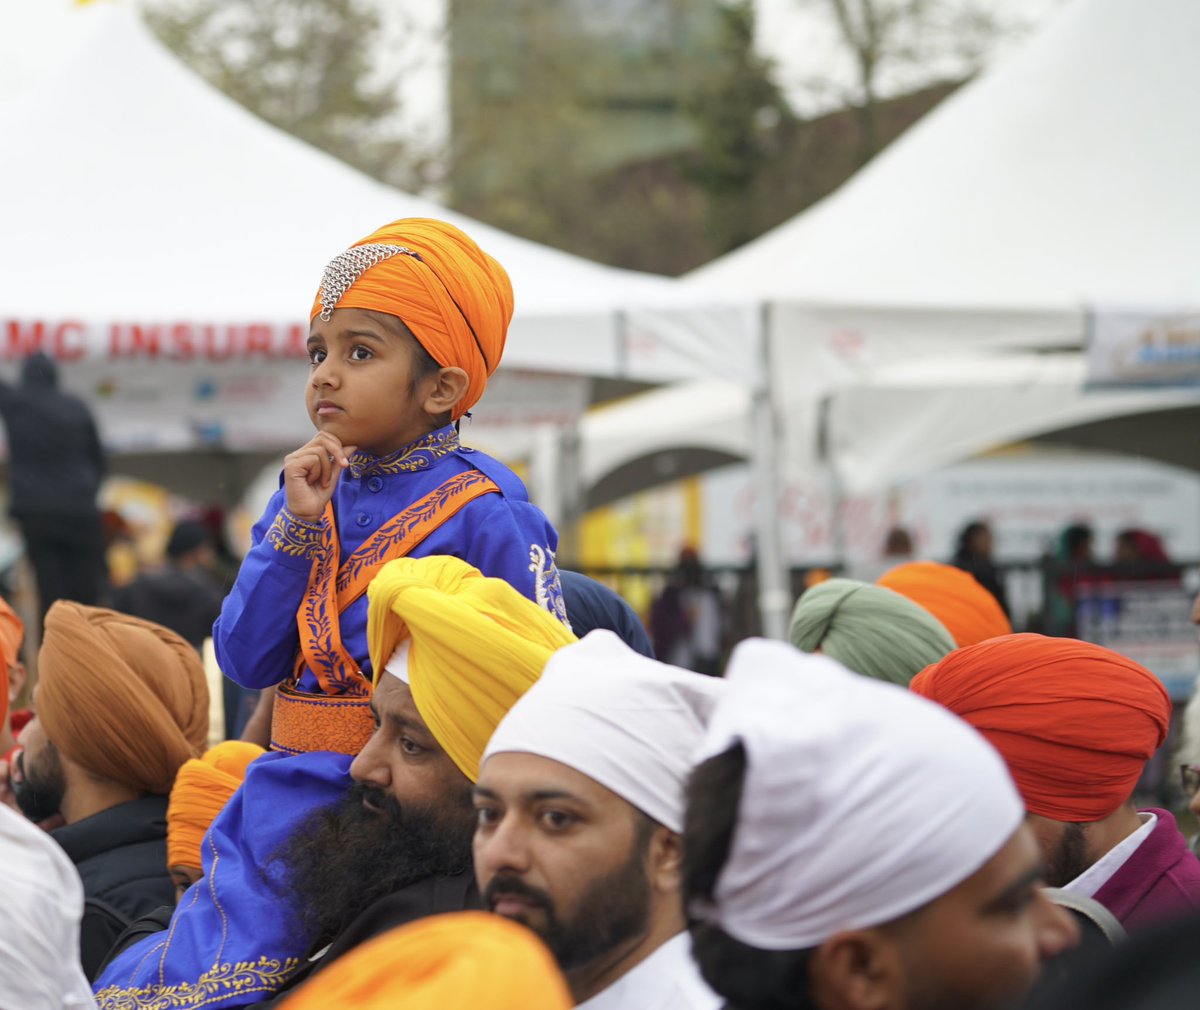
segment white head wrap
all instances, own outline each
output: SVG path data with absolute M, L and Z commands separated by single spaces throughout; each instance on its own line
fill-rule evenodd
M 0 918 L 0 1003 L 7 1007 L 20 1007 L 24 1010 L 58 1010 L 96 1006 L 80 963 L 80 925 L 84 901 L 83 888 L 78 874 L 63 850 L 44 832 L 13 811 L 0 804 L 0 892 L 4 897 L 4 913 Z
M 612 631 L 598 630 L 553 654 L 538 682 L 518 700 L 499 725 L 485 750 L 483 762 L 496 753 L 521 752 L 549 758 L 576 770 L 615 793 L 655 821 L 678 833 L 682 830 L 685 785 L 709 715 L 725 686 L 721 680 L 696 674 L 648 659 L 629 648 Z
M 1024 808 L 1002 758 L 976 731 L 948 711 L 897 686 L 855 676 L 829 658 L 804 655 L 781 643 L 753 639 L 737 646 L 726 675 L 728 690 L 714 713 L 696 764 L 742 742 L 747 756 L 746 775 L 730 855 L 717 880 L 713 901 L 691 911 L 741 942 L 766 950 L 806 949 L 819 945 L 837 932 L 889 923 L 942 895 L 973 874 L 1001 849 L 1024 820 Z
M 387 662 L 384 667 L 385 672 L 391 674 L 406 685 L 410 684 L 409 664 L 412 642 L 411 637 L 406 637 L 401 642 Z

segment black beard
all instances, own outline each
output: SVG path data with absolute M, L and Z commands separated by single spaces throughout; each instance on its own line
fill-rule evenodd
M 27 819 L 36 823 L 46 820 L 60 812 L 65 792 L 65 784 L 57 749 L 47 741 L 40 765 L 26 765 L 25 752 L 21 750 L 16 759 L 23 781 L 12 783 L 14 798 L 18 806 Z
M 356 782 L 341 803 L 315 813 L 275 855 L 287 872 L 297 916 L 313 947 L 330 942 L 372 903 L 418 881 L 437 876 L 453 876 L 470 870 L 474 817 L 468 788 L 436 809 L 412 807 L 403 810 L 396 798 L 372 786 Z M 366 797 L 384 813 L 373 813 L 362 806 Z
M 629 860 L 615 871 L 593 882 L 578 902 L 579 913 L 574 920 L 567 922 L 560 920 L 551 897 L 544 891 L 531 887 L 513 874 L 498 873 L 490 881 L 482 897 L 484 908 L 493 911 L 495 900 L 506 894 L 523 897 L 540 907 L 545 917 L 545 927 L 522 923 L 535 930 L 546 944 L 562 971 L 566 972 L 587 964 L 647 931 L 650 913 L 651 893 L 645 863 L 649 835 L 645 839 L 639 838 Z
M 1084 826 L 1074 823 L 1067 823 L 1053 852 L 1046 855 L 1045 864 L 1045 879 L 1047 886 L 1060 888 L 1064 887 L 1088 869 L 1091 864 L 1087 854 L 1087 841 Z

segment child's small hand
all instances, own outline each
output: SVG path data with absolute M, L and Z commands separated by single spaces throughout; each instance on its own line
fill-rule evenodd
M 330 501 L 340 473 L 347 467 L 356 447 L 343 445 L 336 436 L 328 432 L 320 432 L 307 444 L 286 457 L 284 463 L 284 483 L 287 509 L 298 519 L 315 522 L 321 520 L 326 504 Z

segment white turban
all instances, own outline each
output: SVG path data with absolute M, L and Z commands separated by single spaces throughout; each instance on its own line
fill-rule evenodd
M 1003 847 L 1024 820 L 1024 808 L 1002 758 L 975 730 L 945 709 L 899 687 L 856 676 L 829 658 L 805 655 L 782 643 L 751 639 L 736 648 L 726 675 L 728 690 L 713 715 L 696 764 L 742 742 L 747 756 L 746 776 L 729 858 L 718 878 L 712 904 L 703 903 L 692 912 L 745 944 L 770 951 L 816 947 L 837 932 L 888 923 L 939 897 L 972 875 Z
M 20 1007 L 24 1010 L 61 1010 L 96 1006 L 80 963 L 80 925 L 84 903 L 83 887 L 78 874 L 63 850 L 44 832 L 13 811 L 0 804 L 0 892 L 4 897 L 4 911 L 0 918 L 0 1003 L 6 1007 Z
M 612 631 L 598 630 L 553 654 L 540 678 L 501 721 L 484 752 L 484 761 L 496 753 L 521 752 L 548 758 L 575 769 L 615 793 L 656 822 L 677 833 L 682 830 L 685 784 L 694 766 L 693 757 L 704 736 L 706 720 L 724 689 L 722 680 L 696 674 L 651 660 L 630 649 Z

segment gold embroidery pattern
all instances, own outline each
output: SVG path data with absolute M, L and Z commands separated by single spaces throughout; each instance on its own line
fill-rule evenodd
M 109 986 L 95 994 L 99 1010 L 189 1010 L 216 1004 L 244 994 L 276 991 L 297 968 L 300 959 L 292 957 L 281 960 L 260 956 L 257 960 L 219 964 L 200 975 L 194 984 L 185 982 L 167 986 L 152 985 L 139 988 L 125 988 Z
M 277 514 L 265 537 L 266 541 L 275 549 L 291 556 L 311 559 L 316 556 L 323 542 L 324 523 L 320 522 L 316 523 L 297 519 L 284 507 Z
M 374 457 L 358 451 L 351 457 L 349 469 L 351 476 L 358 478 L 374 474 L 392 475 L 427 470 L 435 461 L 459 450 L 460 446 L 458 434 L 453 427 L 447 427 L 430 433 L 419 440 L 386 457 Z

